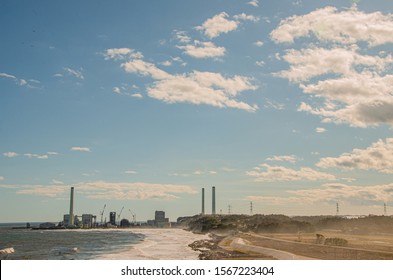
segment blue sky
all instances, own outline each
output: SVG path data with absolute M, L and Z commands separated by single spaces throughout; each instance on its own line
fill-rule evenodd
M 201 188 L 206 187 L 206 212 L 210 212 L 210 186 L 217 188 L 217 211 L 237 213 L 248 214 L 251 201 L 255 213 L 298 215 L 335 214 L 337 202 L 342 214 L 383 214 L 383 203 L 390 208 L 393 198 L 393 139 L 392 135 L 393 115 L 393 4 L 389 1 L 314 1 L 308 0 L 246 1 L 111 1 L 0 1 L 1 40 L 0 51 L 0 221 L 59 221 L 68 210 L 70 186 L 75 186 L 75 212 L 98 214 L 106 203 L 106 210 L 119 212 L 124 205 L 123 218 L 132 218 L 128 208 L 141 220 L 152 219 L 155 210 L 165 210 L 170 219 L 199 213 Z

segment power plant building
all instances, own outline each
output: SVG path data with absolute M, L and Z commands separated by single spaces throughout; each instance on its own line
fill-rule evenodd
M 93 215 L 91 214 L 83 214 L 82 217 L 82 226 L 85 228 L 92 228 L 93 226 Z
M 147 223 L 149 226 L 162 227 L 170 227 L 169 218 L 165 218 L 165 212 L 163 211 L 155 211 L 155 219 L 153 220 L 148 220 Z
M 114 226 L 116 226 L 116 212 L 110 212 L 110 218 L 109 216 L 110 220 L 109 223 L 113 225 Z
M 70 200 L 70 204 L 69 217 L 67 225 L 69 226 L 73 226 L 74 224 L 74 215 L 73 211 L 74 203 L 74 187 L 71 187 Z

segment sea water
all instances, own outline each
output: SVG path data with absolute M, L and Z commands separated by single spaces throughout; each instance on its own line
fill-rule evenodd
M 74 259 L 78 260 L 101 259 L 115 260 L 128 259 L 198 259 L 198 252 L 193 251 L 188 245 L 196 240 L 208 238 L 207 236 L 197 235 L 181 229 L 92 229 L 52 230 L 13 229 L 10 227 L 22 225 L 0 224 L 0 249 L 11 247 L 16 251 L 7 257 L 8 259 L 57 260 L 61 260 Z

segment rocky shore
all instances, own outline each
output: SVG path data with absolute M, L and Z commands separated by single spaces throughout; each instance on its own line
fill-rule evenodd
M 241 251 L 231 249 L 230 246 L 225 246 L 227 236 L 213 234 L 209 234 L 210 239 L 197 240 L 187 246 L 191 247 L 195 251 L 200 252 L 199 257 L 200 260 L 214 260 L 253 259 L 270 259 L 269 257 L 264 255 L 246 252 L 239 252 Z

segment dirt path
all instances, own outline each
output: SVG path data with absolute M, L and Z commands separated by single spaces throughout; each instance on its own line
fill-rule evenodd
M 263 247 L 253 245 L 241 238 L 237 237 L 235 238 L 234 238 L 230 244 L 230 247 L 234 249 L 239 249 L 243 251 L 247 251 L 260 254 L 267 255 L 279 260 L 311 260 L 314 258 L 311 258 L 294 254 L 289 252 Z
M 363 249 L 360 248 L 332 246 L 316 244 L 312 244 L 303 242 L 286 240 L 267 236 L 250 233 L 240 235 L 240 237 L 250 244 L 254 246 L 292 253 L 293 255 L 307 256 L 307 258 L 319 259 L 336 260 L 393 260 L 393 252 L 380 251 Z

